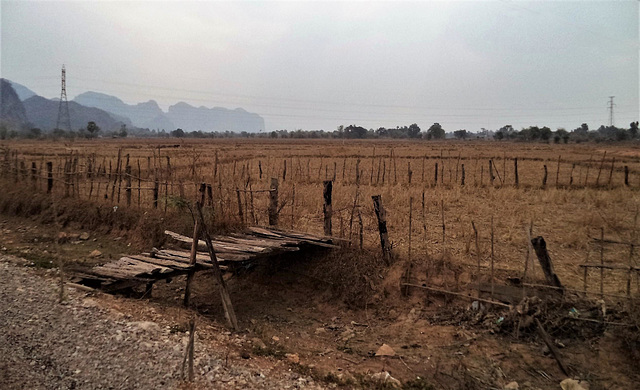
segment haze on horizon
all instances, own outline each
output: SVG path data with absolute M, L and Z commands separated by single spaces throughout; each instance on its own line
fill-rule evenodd
M 68 99 L 89 90 L 114 95 L 131 104 L 154 99 L 165 109 L 181 100 L 195 106 L 242 108 L 265 117 L 267 131 L 278 129 L 333 130 L 340 125 L 356 124 L 367 128 L 392 127 L 418 123 L 424 130 L 437 121 L 448 131 L 494 129 L 510 124 L 517 128 L 535 125 L 572 130 L 585 121 L 592 129 L 609 122 L 608 96 L 615 96 L 615 125 L 625 127 L 639 118 L 639 7 L 637 1 L 570 2 L 533 1 L 419 2 L 112 2 L 33 2 L 4 0 L 0 3 L 1 25 L 0 75 L 47 97 L 60 97 L 60 65 L 66 64 Z

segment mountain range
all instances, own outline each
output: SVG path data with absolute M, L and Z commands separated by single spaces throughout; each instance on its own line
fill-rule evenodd
M 84 127 L 88 121 L 94 121 L 101 128 L 109 131 L 119 129 L 122 124 L 132 127 L 170 131 L 180 128 L 185 131 L 222 132 L 226 131 L 241 132 L 257 132 L 265 129 L 264 119 L 257 114 L 248 112 L 240 107 L 232 110 L 220 107 L 208 108 L 203 106 L 195 107 L 183 102 L 170 106 L 165 113 L 154 100 L 136 104 L 127 104 L 117 97 L 102 93 L 88 91 L 77 96 L 69 102 L 69 108 L 72 130 Z M 15 111 L 20 102 L 24 109 L 29 126 L 34 126 L 46 130 L 51 130 L 56 126 L 59 104 L 59 99 L 47 99 L 38 95 L 27 87 L 11 81 L 3 79 L 9 88 L 3 87 L 2 107 L 4 116 L 5 105 Z M 18 97 L 18 102 L 11 98 L 5 102 L 5 89 L 13 92 L 12 97 Z M 24 121 L 23 117 L 18 121 Z

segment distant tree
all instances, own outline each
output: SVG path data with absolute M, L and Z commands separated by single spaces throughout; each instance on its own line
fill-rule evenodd
M 565 144 L 568 143 L 569 137 L 569 133 L 563 128 L 558 128 L 556 132 L 555 131 L 554 141 L 555 143 L 559 143 L 561 139 Z
M 548 127 L 545 126 L 540 129 L 540 138 L 545 141 L 547 141 L 551 138 L 552 134 L 553 133 L 549 127 Z
M 469 136 L 469 132 L 465 129 L 462 129 L 454 131 L 454 134 L 455 138 L 460 139 L 465 139 Z
M 96 137 L 98 132 L 100 132 L 100 127 L 93 121 L 89 121 L 86 129 L 88 133 L 87 137 L 89 138 L 93 138 Z
M 126 124 L 122 124 L 120 129 L 118 133 L 118 136 L 122 138 L 126 138 L 128 136 L 128 132 L 127 129 Z
M 41 136 L 42 132 L 42 130 L 38 128 L 31 128 L 29 131 L 28 138 L 38 138 Z
M 419 138 L 421 130 L 420 127 L 415 123 L 409 126 L 407 131 L 409 139 L 410 138 Z
M 180 128 L 177 129 L 170 132 L 172 133 L 170 133 L 172 137 L 181 138 L 182 138 L 185 136 L 185 132 Z
M 505 138 L 505 132 L 502 130 L 498 130 L 494 135 L 494 139 L 499 140 L 501 140 Z
M 631 138 L 636 138 L 638 134 L 639 122 L 637 121 L 635 122 L 631 122 L 629 131 Z
M 439 123 L 433 123 L 427 131 L 427 139 L 443 139 L 445 136 L 445 131 Z
M 345 136 L 348 138 L 354 138 L 361 139 L 366 137 L 367 133 L 367 129 L 363 128 L 364 127 L 354 125 L 350 125 L 344 129 Z

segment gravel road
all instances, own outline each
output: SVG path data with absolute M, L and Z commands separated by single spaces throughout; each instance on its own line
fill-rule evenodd
M 185 385 L 180 379 L 180 370 L 187 338 L 187 333 L 177 332 L 151 321 L 130 321 L 122 317 L 115 317 L 95 299 L 83 292 L 68 288 L 65 304 L 57 303 L 58 293 L 54 270 L 47 271 L 26 267 L 27 261 L 10 256 L 0 256 L 0 389 L 165 389 L 181 388 Z M 249 365 L 222 364 L 224 358 L 202 348 L 195 347 L 196 388 L 243 389 L 247 388 L 268 389 L 318 389 L 323 387 L 311 380 L 288 370 L 258 369 Z

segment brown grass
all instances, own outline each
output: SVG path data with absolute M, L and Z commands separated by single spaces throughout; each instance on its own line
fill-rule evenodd
M 576 289 L 582 289 L 582 271 L 577 265 L 586 261 L 599 262 L 599 249 L 589 237 L 596 237 L 603 227 L 608 238 L 628 241 L 636 238 L 634 218 L 640 206 L 640 160 L 638 146 L 593 144 L 567 145 L 484 142 L 279 140 L 93 140 L 68 143 L 48 141 L 13 141 L 0 144 L 6 151 L 3 183 L 15 183 L 15 168 L 23 160 L 27 168 L 36 161 L 38 173 L 34 198 L 42 199 L 46 184 L 44 166 L 47 161 L 53 161 L 55 179 L 62 179 L 65 159 L 78 158 L 78 195 L 72 199 L 82 214 L 93 209 L 86 218 L 114 218 L 97 210 L 117 207 L 125 211 L 125 179 L 120 186 L 120 201 L 110 198 L 115 175 L 109 179 L 109 165 L 114 174 L 119 148 L 123 156 L 129 155 L 135 189 L 139 177 L 143 188 L 139 201 L 137 188 L 132 191 L 132 207 L 138 219 L 154 214 L 152 221 L 185 213 L 184 201 L 194 201 L 198 182 L 213 184 L 213 206 L 218 228 L 232 228 L 239 224 L 236 188 L 268 189 L 271 176 L 280 179 L 281 227 L 318 233 L 322 233 L 322 180 L 336 178 L 333 189 L 334 235 L 353 238 L 357 242 L 357 222 L 350 228 L 351 211 L 356 191 L 356 167 L 360 159 L 359 207 L 364 222 L 364 247 L 378 252 L 379 240 L 370 195 L 381 194 L 388 216 L 390 236 L 397 256 L 406 260 L 408 253 L 409 198 L 413 198 L 412 258 L 419 264 L 444 257 L 460 266 L 477 263 L 471 221 L 478 227 L 482 265 L 488 266 L 490 253 L 490 219 L 495 218 L 495 266 L 517 276 L 523 271 L 526 249 L 525 226 L 533 223 L 533 236 L 544 236 L 561 281 Z M 626 271 L 608 272 L 604 290 L 614 294 L 626 294 Z M 609 246 L 605 250 L 605 262 L 627 265 L 629 247 Z M 256 223 L 267 225 L 267 193 L 255 193 L 254 200 Z M 93 177 L 93 196 L 89 199 L 90 180 L 87 176 L 88 161 L 107 172 Z M 39 206 L 30 205 L 2 207 L 4 212 L 36 213 Z M 151 188 L 156 177 L 160 184 L 159 209 L 153 210 Z M 61 199 L 65 192 L 63 180 L 55 182 L 53 199 Z M 519 187 L 514 186 L 513 158 L 519 158 Z M 251 218 L 250 197 L 242 195 L 245 218 Z M 492 187 L 489 181 L 489 159 L 498 172 Z M 592 271 L 590 290 L 597 291 L 599 271 Z M 172 222 L 188 232 L 189 218 Z M 475 268 L 466 266 L 462 280 L 470 280 Z M 630 187 L 624 185 L 624 165 L 630 169 Z M 548 165 L 547 187 L 542 187 L 543 165 Z M 442 200 L 447 238 L 442 242 Z M 462 164 L 465 164 L 466 186 L 460 186 Z M 596 186 L 596 180 L 605 150 L 607 155 Z M 26 186 L 32 185 L 27 171 L 27 177 L 17 179 Z M 434 183 L 434 164 L 439 166 L 438 183 Z M 146 235 L 149 224 L 141 223 L 139 232 Z M 425 216 L 421 215 L 423 190 L 425 195 Z M 637 275 L 633 275 L 633 290 L 636 295 Z M 285 162 L 287 167 L 286 180 L 282 177 Z M 409 163 L 413 175 L 409 184 Z M 560 174 L 556 175 L 560 155 Z M 0 201 L 10 196 L 3 192 Z M 572 185 L 569 179 L 574 165 Z M 539 267 L 534 275 L 541 278 Z M 264 174 L 259 178 L 259 164 Z M 616 164 L 611 172 L 612 157 Z

